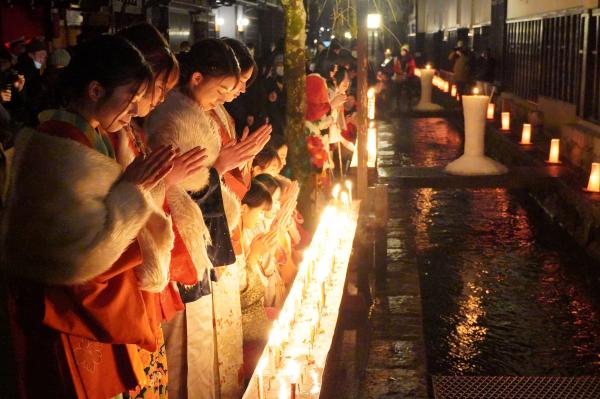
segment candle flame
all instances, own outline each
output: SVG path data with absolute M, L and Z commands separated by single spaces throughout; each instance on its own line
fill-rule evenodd
M 335 185 L 332 190 L 332 195 L 335 200 L 337 200 L 340 192 L 341 190 L 341 186 L 339 183 Z
M 426 68 L 427 70 L 431 69 L 431 64 L 427 63 L 429 64 L 426 64 Z
M 475 95 L 478 95 L 479 93 L 479 88 L 475 87 L 472 92 L 474 96 Z

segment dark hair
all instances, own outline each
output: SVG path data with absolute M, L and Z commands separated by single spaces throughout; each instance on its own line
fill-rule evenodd
M 255 157 L 253 161 L 252 166 L 258 166 L 264 170 L 271 162 L 276 161 L 279 163 L 281 163 L 279 156 L 275 149 L 267 146 L 262 149 Z
M 251 182 L 250 188 L 243 198 L 241 202 L 251 208 L 257 208 L 261 206 L 266 205 L 269 209 L 272 204 L 272 199 L 271 195 L 265 186 L 254 178 Z
M 275 193 L 277 189 L 281 189 L 281 187 L 278 181 L 272 176 L 268 174 L 264 173 L 258 175 L 254 177 L 254 179 L 264 185 L 267 190 L 270 194 L 272 197 L 274 193 Z
M 121 30 L 118 34 L 131 42 L 143 55 L 145 59 L 152 68 L 155 78 L 162 73 L 165 73 L 165 80 L 173 73 L 172 72 L 177 70 L 179 65 L 176 58 L 169 48 L 168 43 L 158 29 L 148 23 L 144 22 L 135 24 Z
M 12 58 L 11 54 L 8 49 L 4 46 L 0 44 L 0 59 L 7 60 L 12 62 Z
M 194 44 L 188 53 L 179 53 L 179 61 L 181 66 L 180 77 L 180 86 L 187 86 L 193 73 L 199 72 L 206 77 L 219 77 L 234 76 L 238 81 L 240 76 L 240 66 L 234 52 L 229 45 L 218 39 L 202 39 Z
M 221 40 L 223 40 L 233 51 L 238 61 L 241 72 L 245 72 L 251 69 L 253 70 L 252 75 L 246 84 L 249 86 L 254 82 L 258 73 L 258 67 L 256 63 L 247 46 L 243 43 L 235 39 L 229 38 L 225 38 Z
M 138 89 L 152 80 L 152 71 L 140 52 L 132 44 L 122 37 L 102 35 L 76 46 L 70 62 L 61 75 L 59 86 L 62 91 L 62 95 L 67 102 L 80 99 L 84 94 L 89 84 L 93 81 L 97 81 L 105 90 L 104 102 L 109 98 L 117 87 L 133 83 Z
M 329 49 L 333 51 L 334 50 L 342 49 L 342 47 L 341 42 L 337 39 L 333 39 L 330 44 Z
M 348 74 L 348 70 L 346 68 L 340 67 L 339 67 L 335 74 L 334 73 L 333 79 L 336 85 L 337 86 L 345 79 Z
M 268 143 L 268 146 L 275 150 L 276 151 L 283 147 L 284 146 L 288 146 L 287 142 L 284 135 L 279 134 L 272 134 Z

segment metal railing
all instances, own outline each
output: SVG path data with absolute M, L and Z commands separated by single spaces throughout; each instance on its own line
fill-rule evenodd
M 582 94 L 580 115 L 588 119 L 600 124 L 600 9 L 596 9 L 591 13 L 588 26 L 586 47 L 587 51 L 584 64 L 585 83 Z
M 540 87 L 540 78 L 542 67 L 542 20 L 538 19 L 507 23 L 506 38 L 505 77 L 505 84 L 509 90 L 521 97 L 532 100 L 536 100 Z
M 587 65 L 586 58 L 588 52 L 589 12 L 581 10 L 559 15 L 552 15 L 534 19 L 513 21 L 507 21 L 506 52 L 504 66 L 506 73 L 504 83 L 507 89 L 521 97 L 535 101 L 539 95 L 545 96 L 577 105 L 582 110 L 585 96 L 582 90 L 582 74 L 593 69 L 583 67 Z
M 595 376 L 569 377 L 556 377 L 546 376 L 542 377 L 510 376 L 432 376 L 432 382 L 435 399 L 485 399 L 489 398 L 500 399 L 594 399 L 600 397 L 600 378 Z

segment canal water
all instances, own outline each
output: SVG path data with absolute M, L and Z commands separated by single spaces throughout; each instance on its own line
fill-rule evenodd
M 591 270 L 600 267 L 588 258 L 555 226 L 540 211 L 528 196 L 526 190 L 447 188 L 403 188 L 398 175 L 402 166 L 431 167 L 443 166 L 461 154 L 460 134 L 444 119 L 438 118 L 401 119 L 393 133 L 379 135 L 380 181 L 389 184 L 390 219 L 388 241 L 396 249 L 388 250 L 388 261 L 393 262 L 408 256 L 414 257 L 419 269 L 428 371 L 430 375 L 598 375 L 600 371 L 600 292 L 595 288 Z

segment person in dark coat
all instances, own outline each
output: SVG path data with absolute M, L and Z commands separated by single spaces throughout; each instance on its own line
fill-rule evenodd
M 32 40 L 26 47 L 26 53 L 22 54 L 14 68 L 24 77 L 27 84 L 24 92 L 26 107 L 26 115 L 24 115 L 27 124 L 34 126 L 38 124 L 37 115 L 41 110 L 41 107 L 43 94 L 42 71 L 45 66 L 48 54 L 45 44 L 41 41 L 37 40 Z

